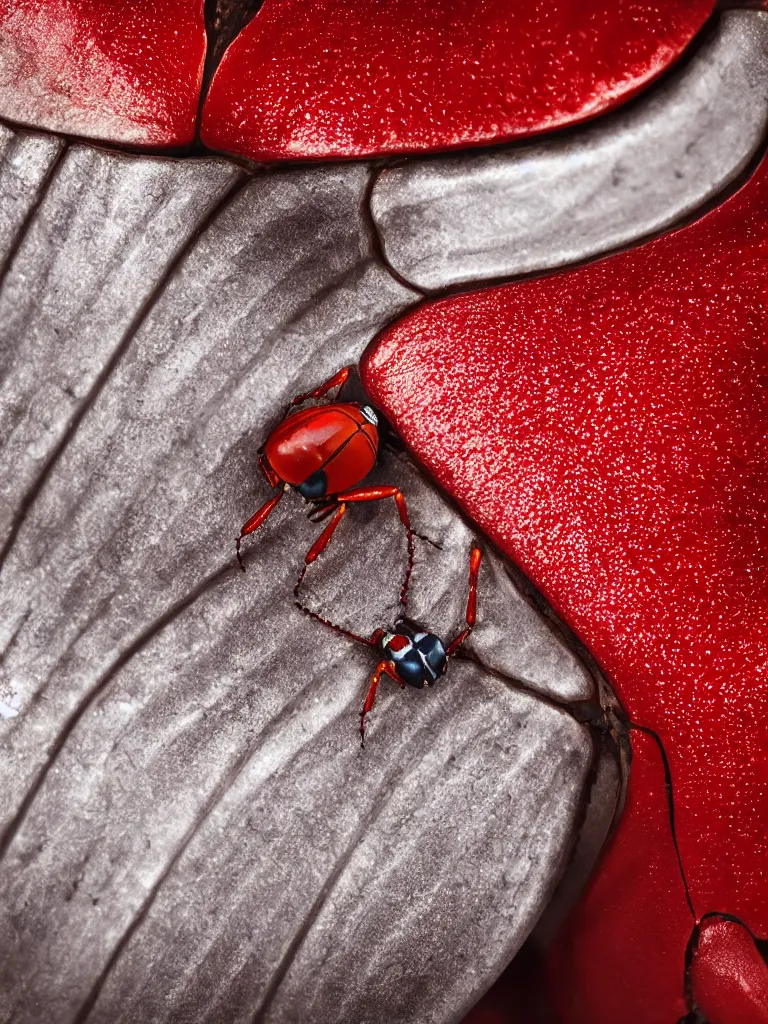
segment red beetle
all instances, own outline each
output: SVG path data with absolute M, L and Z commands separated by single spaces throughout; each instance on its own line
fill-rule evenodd
M 413 560 L 413 540 L 404 496 L 396 486 L 356 487 L 371 471 L 375 465 L 379 446 L 378 417 L 370 406 L 354 402 L 343 403 L 335 402 L 290 413 L 293 407 L 311 399 L 321 398 L 334 388 L 342 388 L 349 376 L 350 368 L 346 367 L 310 393 L 299 395 L 291 402 L 282 421 L 269 436 L 260 451 L 259 466 L 271 486 L 281 489 L 245 522 L 236 543 L 237 555 L 241 568 L 245 570 L 240 551 L 242 539 L 260 527 L 291 486 L 312 506 L 309 517 L 314 523 L 333 516 L 306 556 L 304 569 L 323 552 L 345 514 L 349 503 L 373 501 L 393 497 L 407 534 L 408 550 L 408 565 L 401 595 L 405 597 Z

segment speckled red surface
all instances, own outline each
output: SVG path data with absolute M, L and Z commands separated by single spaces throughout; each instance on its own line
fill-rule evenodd
M 493 142 L 550 130 L 595 116 L 633 95 L 676 60 L 710 15 L 714 0 L 525 0 L 512 4 L 502 0 L 325 0 L 268 0 L 231 44 L 214 77 L 204 108 L 202 138 L 209 147 L 257 159 L 331 158 L 414 151 L 431 151 Z M 75 135 L 140 146 L 182 146 L 193 140 L 206 46 L 202 0 L 7 0 L 0 9 L 0 117 Z
M 114 142 L 145 146 L 178 146 L 193 140 L 206 44 L 202 0 L 118 0 L 5 0 L 0 6 L 0 116 L 37 127 Z
M 691 981 L 697 1004 L 710 1024 L 768 1024 L 768 968 L 748 931 L 737 922 L 711 917 L 703 922 L 691 968 Z
M 362 368 L 366 387 L 412 450 L 487 534 L 526 570 L 602 663 L 632 719 L 658 730 L 669 756 L 676 794 L 677 835 L 697 915 L 716 910 L 739 916 L 758 936 L 768 936 L 768 833 L 768 690 L 768 173 L 767 161 L 737 195 L 693 225 L 631 251 L 574 271 L 432 303 L 391 328 L 370 352 Z M 661 921 L 673 910 L 664 899 L 638 901 L 628 882 L 614 897 L 615 942 L 629 929 L 653 950 Z M 623 824 L 616 835 L 614 856 L 632 856 L 630 832 Z
M 713 0 L 515 0 L 316 0 L 266 0 L 260 11 L 230 47 L 214 77 L 204 109 L 202 139 L 211 147 L 258 159 L 323 158 L 444 149 L 499 141 L 544 131 L 583 120 L 618 104 L 655 77 L 677 58 L 711 13 Z

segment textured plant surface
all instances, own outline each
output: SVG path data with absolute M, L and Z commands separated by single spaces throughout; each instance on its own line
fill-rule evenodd
M 508 4 L 360 5 L 178 0 L 173 3 L 11 0 L 0 15 L 0 654 L 0 727 L 4 736 L 0 925 L 0 1019 L 20 1022 L 459 1021 L 540 924 L 505 983 L 473 1013 L 473 1024 L 502 1021 L 765 1024 L 764 902 L 762 673 L 765 244 L 763 155 L 768 115 L 768 13 L 712 11 L 710 3 Z M 291 398 L 363 356 L 363 382 L 407 444 L 387 448 L 371 480 L 403 488 L 417 538 L 408 614 L 445 637 L 461 627 L 469 550 L 477 537 L 484 547 L 477 629 L 444 680 L 424 693 L 384 685 L 361 752 L 356 725 L 376 655 L 303 614 L 292 598 L 303 556 L 319 532 L 292 494 L 247 545 L 247 575 L 236 570 L 233 536 L 270 491 L 256 469 L 257 450 Z M 406 559 L 404 534 L 392 504 L 356 508 L 306 578 L 301 599 L 320 615 L 360 634 L 393 622 Z M 632 755 L 624 813 L 596 873 L 592 870 L 622 805 Z M 466 147 L 535 137 L 477 152 Z

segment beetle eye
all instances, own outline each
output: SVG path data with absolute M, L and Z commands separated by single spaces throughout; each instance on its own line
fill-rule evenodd
M 378 419 L 373 409 L 369 406 L 363 406 L 361 410 L 364 417 L 374 426 L 378 424 Z

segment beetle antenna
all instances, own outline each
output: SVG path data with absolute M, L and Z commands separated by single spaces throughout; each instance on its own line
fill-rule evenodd
M 372 639 L 366 638 L 342 627 L 325 618 L 316 612 L 303 605 L 298 599 L 294 603 L 305 615 L 329 628 L 338 634 L 367 646 L 372 647 L 376 646 Z
M 255 513 L 244 524 L 236 541 L 236 552 L 238 562 L 242 571 L 245 572 L 245 565 L 241 553 L 241 547 L 243 539 L 257 530 L 263 523 L 274 509 L 285 493 L 285 488 L 271 498 Z
M 338 634 L 368 646 L 375 647 L 380 631 L 376 631 L 371 638 L 366 638 L 332 622 L 303 604 L 299 599 L 299 592 L 309 564 L 305 562 L 294 587 L 295 604 L 305 615 L 331 629 Z
M 414 565 L 415 553 L 413 537 L 413 532 L 408 521 L 406 517 L 403 520 L 407 536 L 407 566 L 400 593 L 400 603 L 403 609 L 407 609 L 407 598 L 410 581 Z

